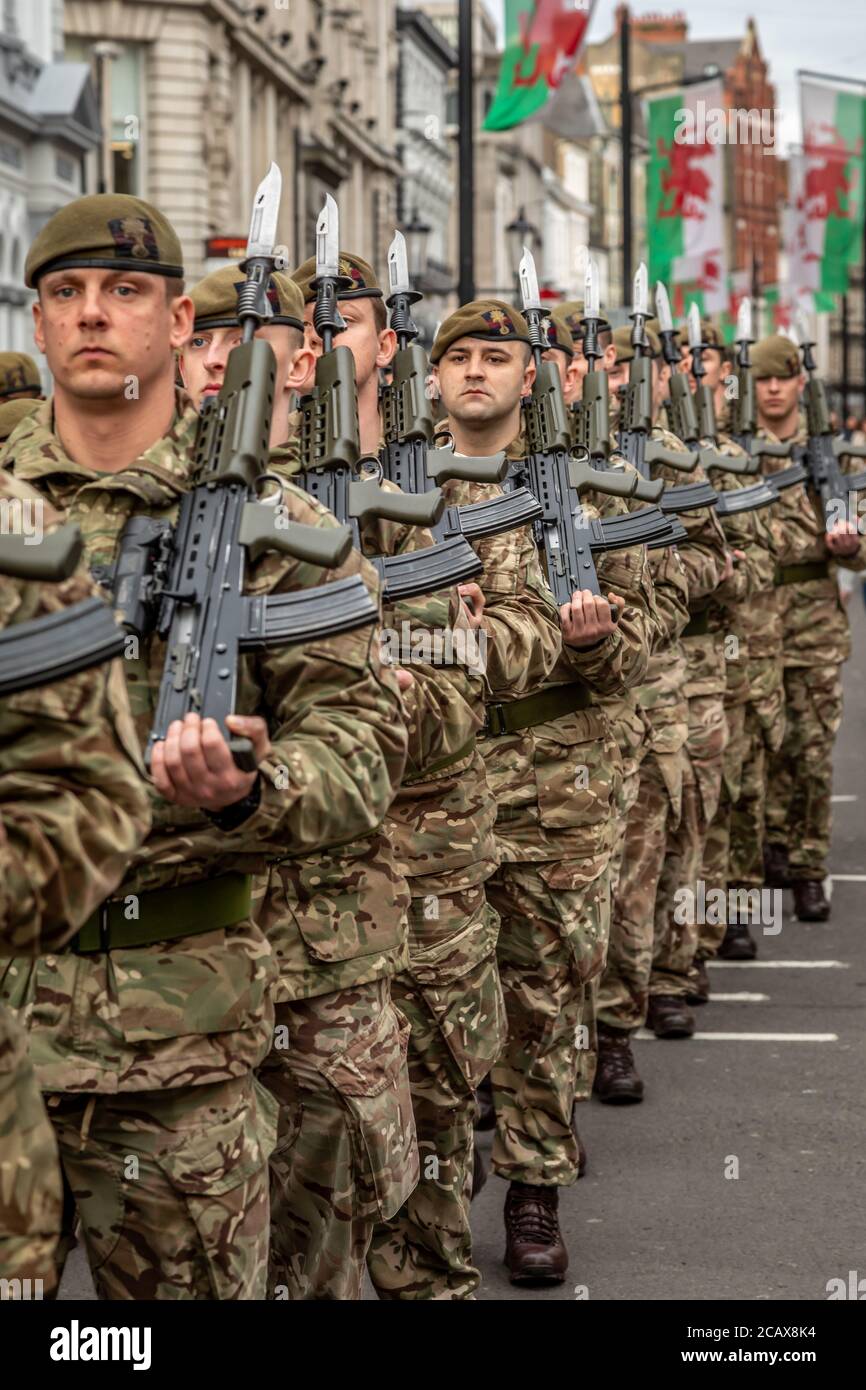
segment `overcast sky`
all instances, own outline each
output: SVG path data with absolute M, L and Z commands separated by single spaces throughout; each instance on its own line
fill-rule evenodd
M 681 0 L 638 0 L 630 6 L 634 15 L 683 11 L 689 20 L 689 38 L 733 38 L 744 34 L 747 18 L 755 17 L 761 46 L 777 91 L 777 106 L 783 111 L 781 144 L 784 149 L 789 142 L 800 143 L 801 132 L 795 72 L 801 68 L 866 80 L 866 5 L 863 0 Z M 595 41 L 611 34 L 617 0 L 597 0 L 589 37 Z M 504 0 L 483 0 L 492 13 L 500 19 L 504 11 Z

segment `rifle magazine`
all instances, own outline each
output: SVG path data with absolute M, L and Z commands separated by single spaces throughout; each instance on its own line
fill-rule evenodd
M 523 487 L 495 498 L 459 507 L 457 513 L 463 535 L 471 540 L 502 533 L 530 523 L 542 515 L 542 506 L 527 488 Z
M 378 621 L 378 607 L 360 576 L 354 575 L 332 583 L 289 594 L 271 595 L 248 599 L 246 627 L 239 640 L 240 651 L 254 650 L 273 643 L 293 645 L 338 635 Z
M 483 564 L 464 536 L 460 535 L 424 549 L 392 557 L 381 557 L 375 561 L 383 580 L 383 597 L 386 602 L 395 602 L 432 593 L 475 578 L 483 572 Z
M 0 634 L 0 695 L 5 696 L 24 690 L 52 683 L 120 656 L 124 649 L 124 633 L 119 627 L 110 608 L 101 598 L 93 597 L 54 613 L 9 627 Z

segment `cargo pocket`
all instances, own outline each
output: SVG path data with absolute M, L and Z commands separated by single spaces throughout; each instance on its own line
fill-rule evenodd
M 599 735 L 596 724 L 597 716 L 573 715 L 558 721 L 536 726 L 533 732 L 533 760 L 540 826 L 547 829 L 593 826 L 609 818 L 621 770 L 621 754 L 613 740 Z
M 344 1052 L 321 1065 L 321 1071 L 341 1097 L 349 1115 L 354 1156 L 355 1190 L 352 1208 L 358 1216 L 388 1219 L 397 1213 L 418 1182 L 419 1162 L 407 1064 L 409 1024 L 390 1001 L 373 1022 Z
M 352 960 L 397 949 L 405 942 L 409 893 L 405 880 L 388 859 L 383 865 L 381 842 L 377 837 L 364 856 L 322 852 L 313 858 L 279 864 L 278 871 L 285 879 L 286 897 L 306 948 L 315 959 L 331 963 Z
M 469 921 L 465 910 L 460 910 L 461 924 L 457 930 L 449 930 L 451 923 L 425 922 L 427 941 L 421 944 L 416 930 L 412 944 L 410 972 L 467 1089 L 473 1092 L 498 1058 L 507 1038 L 507 1021 L 496 957 L 499 922 L 497 913 L 484 899 L 483 890 L 475 889 L 448 899 L 469 909 Z M 473 912 L 472 898 L 481 901 Z
M 245 1085 L 242 1101 L 200 1129 L 189 1132 L 176 1149 L 155 1155 L 157 1164 L 185 1206 L 200 1240 L 200 1256 L 205 1260 L 215 1300 L 265 1298 L 268 1246 L 269 1178 L 268 1161 L 276 1145 L 279 1106 L 273 1096 L 252 1077 L 249 1090 Z

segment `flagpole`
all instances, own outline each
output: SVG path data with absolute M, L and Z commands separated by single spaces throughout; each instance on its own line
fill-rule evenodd
M 625 301 L 629 295 L 632 282 L 632 120 L 630 74 L 630 14 L 627 6 L 623 4 L 621 8 L 620 51 L 620 106 L 621 140 L 622 224 L 622 272 L 623 284 L 622 297 Z
M 458 295 L 461 305 L 475 299 L 474 234 L 474 122 L 473 99 L 472 0 L 459 0 L 458 39 L 459 68 L 458 73 L 458 115 L 459 221 L 459 262 Z

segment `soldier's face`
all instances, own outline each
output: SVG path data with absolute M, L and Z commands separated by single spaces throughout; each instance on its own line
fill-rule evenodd
M 806 383 L 803 374 L 788 378 L 771 377 L 755 381 L 756 400 L 760 416 L 770 422 L 784 420 L 797 410 L 801 390 Z
M 346 329 L 334 337 L 334 345 L 349 347 L 355 362 L 356 382 L 359 393 L 373 379 L 378 383 L 378 371 L 390 364 L 396 349 L 396 336 L 390 328 L 379 331 L 376 325 L 372 301 L 368 296 L 353 300 L 339 300 L 339 310 L 346 323 Z M 323 352 L 323 345 L 314 326 L 313 319 L 315 304 L 305 304 L 306 344 L 318 360 Z M 306 389 L 312 388 L 313 378 L 312 372 Z
M 572 362 L 574 369 L 574 385 L 572 399 L 576 398 L 581 394 L 583 381 L 589 370 L 589 363 L 583 352 L 583 340 L 576 340 L 575 345 L 575 353 Z M 601 357 L 596 360 L 596 370 L 603 370 L 609 374 L 616 362 L 616 346 L 611 342 L 605 348 Z
M 457 420 L 482 423 L 502 419 L 515 409 L 522 396 L 530 393 L 535 379 L 535 366 L 525 344 L 517 341 L 490 343 L 484 340 L 467 337 L 458 340 L 450 346 L 438 363 L 437 372 L 442 402 L 447 412 Z
M 702 382 L 714 392 L 721 383 L 723 375 L 723 364 L 721 356 L 717 351 L 711 349 L 702 353 L 702 361 L 705 371 Z M 693 358 L 690 349 L 686 347 L 684 355 L 679 366 L 681 372 L 688 375 L 690 389 L 694 392 L 696 388 L 696 380 L 693 374 L 692 367 Z
M 578 369 L 575 363 L 575 355 L 569 358 L 565 352 L 557 348 L 547 348 L 542 355 L 542 360 L 555 362 L 562 384 L 564 398 L 567 404 L 571 403 L 579 393 L 581 378 L 578 373 Z
M 181 354 L 180 365 L 184 384 L 197 409 L 201 409 L 202 402 L 210 396 L 218 394 L 223 384 L 229 353 L 242 341 L 242 330 L 239 326 L 207 329 L 194 333 Z M 306 347 L 298 347 L 295 331 L 287 325 L 275 324 L 258 329 L 256 335 L 269 342 L 276 359 L 277 396 L 302 389 L 314 365 L 314 359 Z
M 189 338 L 193 321 L 193 303 L 186 294 L 169 300 L 164 276 L 147 273 L 88 268 L 50 271 L 39 280 L 39 298 L 33 305 L 35 342 L 46 357 L 57 387 L 80 399 L 139 399 L 150 383 L 173 372 L 173 353 Z
M 608 373 L 609 394 L 612 399 L 616 398 L 619 388 L 627 384 L 629 379 L 630 364 L 627 362 L 615 363 Z
M 664 401 L 668 395 L 668 387 L 671 371 L 669 364 L 657 357 L 653 362 L 653 413 L 654 417 L 658 415 Z

